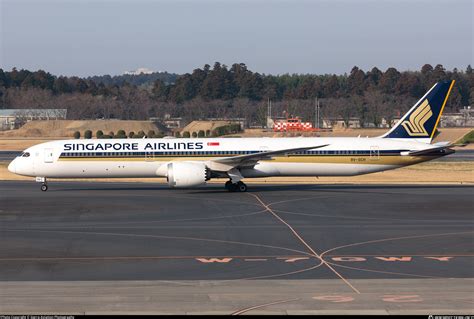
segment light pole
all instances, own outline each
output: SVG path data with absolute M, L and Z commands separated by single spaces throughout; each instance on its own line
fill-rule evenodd
M 315 98 L 315 126 L 318 130 L 319 129 L 320 123 L 319 116 L 320 118 L 320 106 L 318 98 Z

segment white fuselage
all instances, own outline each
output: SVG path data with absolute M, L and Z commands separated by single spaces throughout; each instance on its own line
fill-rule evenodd
M 308 147 L 328 144 L 327 146 L 298 154 L 276 156 L 267 160 L 260 160 L 254 166 L 239 168 L 243 177 L 292 176 L 347 176 L 364 174 L 392 169 L 433 159 L 443 155 L 419 156 L 409 156 L 400 154 L 404 152 L 431 148 L 430 144 L 399 139 L 373 138 L 298 138 L 245 138 L 139 139 L 88 139 L 53 141 L 33 146 L 24 151 L 28 156 L 17 157 L 9 166 L 9 170 L 19 175 L 53 178 L 98 178 L 131 177 L 150 177 L 167 176 L 167 163 L 181 161 L 209 163 L 216 159 L 258 152 L 264 152 L 301 147 Z

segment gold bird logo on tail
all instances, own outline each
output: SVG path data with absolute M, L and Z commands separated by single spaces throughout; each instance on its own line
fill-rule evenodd
M 403 121 L 402 125 L 410 136 L 429 136 L 429 134 L 425 129 L 424 125 L 429 119 L 433 114 L 430 106 L 426 98 L 415 111 L 410 115 L 409 120 Z

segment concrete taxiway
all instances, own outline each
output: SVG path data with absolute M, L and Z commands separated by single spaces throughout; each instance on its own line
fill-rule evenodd
M 474 312 L 474 214 L 474 186 L 384 185 L 250 185 L 248 193 L 229 193 L 216 184 L 197 189 L 175 190 L 161 184 L 62 182 L 51 182 L 49 192 L 41 192 L 37 183 L 4 181 L 0 185 L 0 281 L 0 313 L 48 312 L 91 313 L 149 313 L 233 313 L 352 313 L 470 313 Z

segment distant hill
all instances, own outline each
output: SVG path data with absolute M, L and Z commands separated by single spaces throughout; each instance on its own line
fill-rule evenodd
M 133 74 L 126 74 L 114 76 L 107 75 L 97 76 L 88 77 L 87 80 L 91 80 L 97 84 L 102 83 L 107 86 L 108 85 L 116 85 L 121 86 L 126 82 L 136 86 L 149 85 L 153 84 L 157 80 L 162 80 L 166 85 L 175 84 L 176 80 L 179 75 L 174 73 L 162 72 L 153 72 L 155 73 L 146 74 L 142 73 L 137 75 Z

